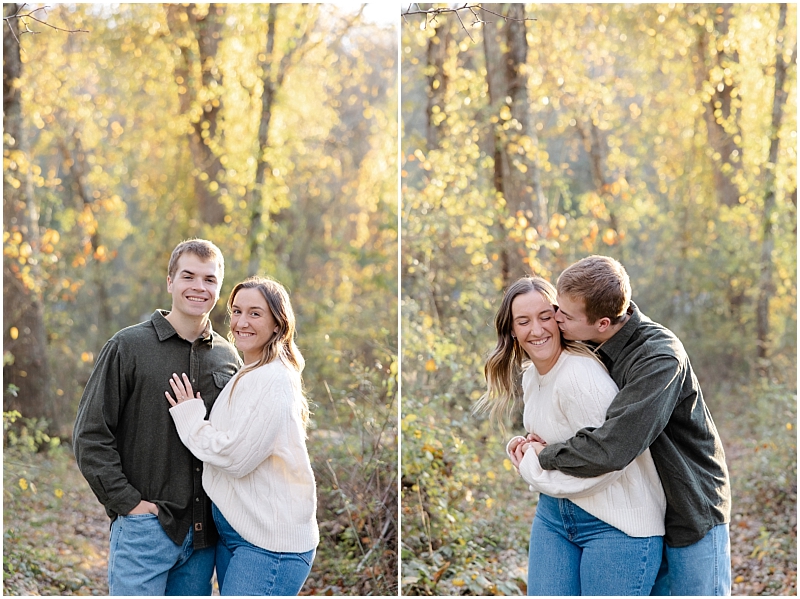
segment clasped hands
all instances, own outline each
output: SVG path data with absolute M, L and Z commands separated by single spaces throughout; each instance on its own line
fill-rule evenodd
M 518 471 L 519 466 L 525 454 L 529 449 L 533 449 L 538 456 L 547 444 L 543 439 L 534 433 L 529 433 L 526 437 L 518 436 L 511 439 L 507 445 L 507 452 L 512 463 Z

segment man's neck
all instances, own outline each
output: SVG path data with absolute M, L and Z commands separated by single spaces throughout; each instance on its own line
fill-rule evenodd
M 170 323 L 181 338 L 191 342 L 200 337 L 208 325 L 208 315 L 196 318 L 189 318 L 174 310 L 165 316 Z

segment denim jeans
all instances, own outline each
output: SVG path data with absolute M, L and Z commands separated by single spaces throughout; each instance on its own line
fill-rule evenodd
M 243 539 L 230 525 L 216 506 L 212 504 L 212 514 L 220 535 L 220 540 L 217 547 L 217 577 L 220 588 L 220 594 L 224 596 L 262 595 L 283 596 L 297 595 L 301 589 L 310 572 L 315 554 L 313 549 L 303 553 L 273 552 L 256 546 Z
M 666 596 L 731 596 L 731 564 L 729 530 L 728 524 L 720 524 L 711 529 L 704 538 L 692 545 L 686 547 L 674 548 L 664 544 L 664 553 L 661 568 L 651 595 Z
M 215 555 L 215 547 L 195 551 L 192 544 L 193 536 L 191 528 L 182 545 L 177 545 L 167 535 L 154 514 L 139 514 L 117 517 L 111 528 L 108 565 L 109 595 L 151 595 L 162 596 L 211 595 Z
M 615 595 L 619 596 L 649 595 L 661 563 L 663 541 L 661 536 L 645 537 L 631 537 L 587 512 L 567 499 L 558 499 L 541 494 L 531 530 L 527 594 L 532 596 L 543 595 Z

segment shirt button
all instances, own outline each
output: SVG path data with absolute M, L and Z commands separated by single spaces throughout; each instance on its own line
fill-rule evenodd
M 196 470 L 198 472 L 202 471 L 201 470 L 201 468 L 197 467 Z
M 200 502 L 200 498 L 198 496 L 195 501 L 198 502 Z

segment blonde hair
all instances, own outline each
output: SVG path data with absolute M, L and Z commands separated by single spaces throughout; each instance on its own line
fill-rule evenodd
M 513 336 L 513 323 L 512 304 L 516 297 L 532 292 L 539 292 L 547 302 L 557 309 L 556 291 L 552 284 L 539 276 L 526 276 L 516 281 L 506 290 L 500 307 L 495 317 L 495 327 L 497 335 L 497 344 L 487 358 L 484 369 L 487 385 L 487 391 L 476 403 L 473 409 L 474 414 L 489 412 L 490 418 L 504 430 L 503 419 L 511 415 L 515 405 L 521 394 L 519 382 L 522 374 L 532 364 L 518 340 Z M 565 340 L 561 335 L 560 340 L 562 350 L 575 354 L 589 356 L 601 362 L 591 348 L 579 342 Z
M 243 289 L 257 289 L 263 296 L 278 328 L 276 332 L 264 346 L 261 351 L 261 355 L 257 362 L 246 366 L 238 372 L 234 380 L 229 400 L 233 399 L 233 393 L 239 380 L 243 375 L 275 360 L 280 359 L 288 366 L 292 368 L 300 375 L 305 365 L 304 359 L 294 341 L 296 330 L 296 320 L 287 290 L 277 281 L 266 277 L 252 276 L 236 285 L 231 292 L 227 302 L 227 310 L 230 318 L 233 307 L 233 303 L 238 292 Z M 309 416 L 309 408 L 307 399 L 301 389 L 301 413 L 303 425 L 307 427 Z M 232 344 L 235 341 L 232 330 L 228 332 L 228 338 Z

